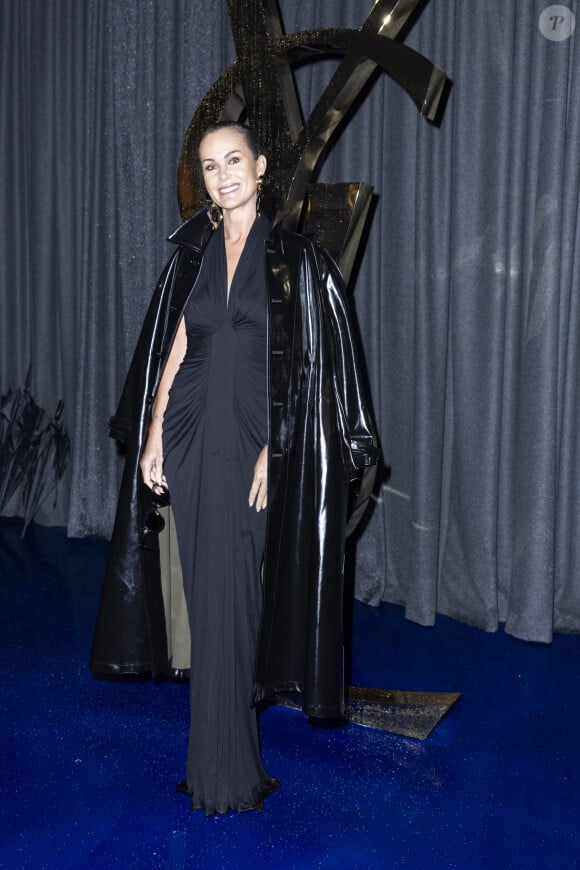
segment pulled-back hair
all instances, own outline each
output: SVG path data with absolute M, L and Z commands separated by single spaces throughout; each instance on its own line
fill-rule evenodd
M 228 120 L 218 122 L 204 130 L 200 139 L 200 144 L 207 135 L 225 129 L 236 129 L 243 137 L 247 146 L 255 160 L 261 155 L 267 156 L 265 150 L 261 145 L 254 129 L 240 122 Z

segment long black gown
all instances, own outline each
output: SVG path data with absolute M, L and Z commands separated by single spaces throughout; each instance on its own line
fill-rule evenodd
M 267 219 L 257 216 L 236 268 L 227 300 L 227 270 L 223 226 L 217 229 L 208 243 L 198 283 L 184 313 L 188 341 L 186 354 L 171 388 L 163 426 L 164 466 L 172 501 L 191 633 L 190 726 L 186 779 L 193 809 L 203 809 L 206 814 L 262 809 L 262 800 L 280 784 L 265 772 L 260 756 L 256 710 L 252 706 L 255 657 L 262 602 L 260 571 L 265 541 L 266 513 L 247 505 L 255 462 L 267 439 L 267 306 L 264 241 L 270 230 Z

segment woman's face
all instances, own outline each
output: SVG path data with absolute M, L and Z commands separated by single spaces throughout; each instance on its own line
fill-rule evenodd
M 200 143 L 199 152 L 204 180 L 207 191 L 214 203 L 226 211 L 248 208 L 255 208 L 256 193 L 259 179 L 264 173 L 266 168 L 266 158 L 260 154 L 256 160 L 247 145 L 243 134 L 234 128 L 224 128 L 206 135 Z

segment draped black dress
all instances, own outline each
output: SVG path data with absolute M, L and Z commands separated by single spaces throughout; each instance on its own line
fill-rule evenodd
M 267 300 L 264 241 L 270 231 L 267 219 L 257 216 L 236 267 L 227 301 L 227 270 L 223 226 L 219 226 L 208 243 L 200 278 L 184 312 L 188 343 L 186 354 L 172 385 L 163 425 L 164 468 L 171 494 L 191 632 L 190 727 L 186 780 L 194 809 L 203 809 L 206 814 L 262 809 L 262 801 L 279 783 L 265 772 L 260 756 L 256 710 L 252 706 L 255 657 L 262 602 L 260 571 L 265 541 L 266 513 L 247 505 L 255 462 L 267 439 Z

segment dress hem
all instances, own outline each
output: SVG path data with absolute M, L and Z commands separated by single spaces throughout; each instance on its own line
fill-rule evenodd
M 201 798 L 197 798 L 191 791 L 187 791 L 182 786 L 186 783 L 180 783 L 177 789 L 192 796 L 190 809 L 196 811 L 203 811 L 206 817 L 217 815 L 225 815 L 230 811 L 238 813 L 253 811 L 261 812 L 263 808 L 263 801 L 281 786 L 281 782 L 270 776 L 266 781 L 255 786 L 247 799 L 240 800 L 234 803 L 224 804 L 219 804 L 207 801 Z

